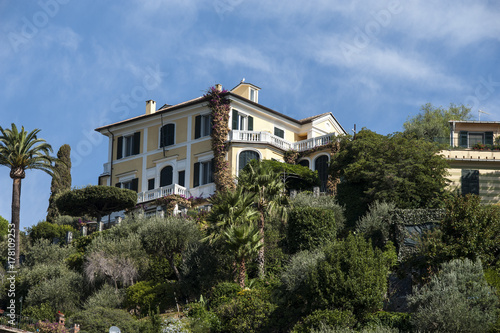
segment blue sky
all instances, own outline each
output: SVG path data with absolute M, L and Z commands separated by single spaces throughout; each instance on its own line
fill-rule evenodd
M 261 104 L 298 119 L 325 112 L 331 111 L 346 130 L 365 127 L 382 134 L 399 131 L 407 118 L 418 113 L 421 105 L 429 102 L 435 105 L 470 104 L 476 117 L 478 108 L 488 113 L 481 120 L 500 120 L 500 1 L 342 1 L 180 0 L 152 0 L 92 1 L 58 0 L 20 1 L 0 0 L 0 125 L 8 128 L 12 122 L 29 130 L 41 129 L 40 136 L 54 147 L 54 155 L 62 144 L 71 144 L 73 187 L 96 183 L 107 157 L 107 142 L 93 128 L 145 113 L 145 100 L 154 99 L 159 105 L 177 103 L 202 95 L 209 86 L 220 83 L 227 89 L 234 87 L 242 78 L 262 88 L 258 98 Z M 45 218 L 50 190 L 50 177 L 39 171 L 28 171 L 22 186 L 21 227 L 28 227 Z M 11 190 L 12 185 L 8 168 L 0 166 L 0 215 L 10 220 Z

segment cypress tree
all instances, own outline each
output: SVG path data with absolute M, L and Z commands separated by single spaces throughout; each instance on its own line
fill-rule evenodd
M 46 220 L 53 223 L 60 214 L 55 203 L 55 198 L 57 194 L 70 189 L 72 181 L 71 176 L 71 160 L 70 156 L 71 148 L 68 144 L 63 144 L 60 148 L 57 154 L 58 160 L 55 164 L 55 172 L 52 178 L 51 187 L 51 195 L 49 199 L 49 205 L 47 211 L 47 215 Z

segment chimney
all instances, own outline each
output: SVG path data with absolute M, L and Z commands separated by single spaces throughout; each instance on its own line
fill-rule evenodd
M 146 114 L 152 114 L 156 112 L 156 102 L 152 100 L 148 100 L 147 102 L 146 100 Z
M 221 92 L 222 90 L 222 85 L 220 84 L 216 84 L 215 87 L 218 92 Z

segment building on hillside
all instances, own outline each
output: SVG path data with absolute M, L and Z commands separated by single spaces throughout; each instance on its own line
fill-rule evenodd
M 212 174 L 213 170 L 212 159 L 214 155 L 211 148 L 211 111 L 207 105 L 207 98 L 200 97 L 174 105 L 164 105 L 157 110 L 155 101 L 146 101 L 146 114 L 97 128 L 95 130 L 109 138 L 108 158 L 98 182 L 101 185 L 115 186 L 137 190 L 139 204 L 150 202 L 170 194 L 177 194 L 187 197 L 208 197 L 216 192 Z M 259 96 L 260 88 L 250 83 L 242 82 L 224 95 L 230 100 L 230 111 L 227 159 L 233 176 L 237 176 L 239 171 L 252 159 L 272 159 L 283 161 L 285 151 L 293 150 L 301 152 L 310 150 L 310 154 L 302 158 L 298 163 L 318 171 L 322 183 L 322 190 L 326 189 L 328 163 L 331 157 L 330 150 L 320 148 L 331 142 L 333 136 L 347 133 L 331 113 L 327 112 L 300 120 L 295 119 L 259 104 Z M 221 86 L 217 84 L 217 90 L 222 91 Z
M 450 126 L 450 149 L 441 152 L 443 156 L 447 159 L 450 165 L 449 174 L 452 188 L 456 188 L 458 192 L 464 195 L 470 193 L 479 195 L 484 203 L 500 203 L 500 122 L 494 121 L 452 121 L 449 122 Z

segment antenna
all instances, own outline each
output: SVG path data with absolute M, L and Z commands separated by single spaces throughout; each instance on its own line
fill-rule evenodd
M 489 115 L 492 115 L 488 113 L 481 110 L 478 110 L 478 118 L 480 122 L 480 119 L 481 113 Z

